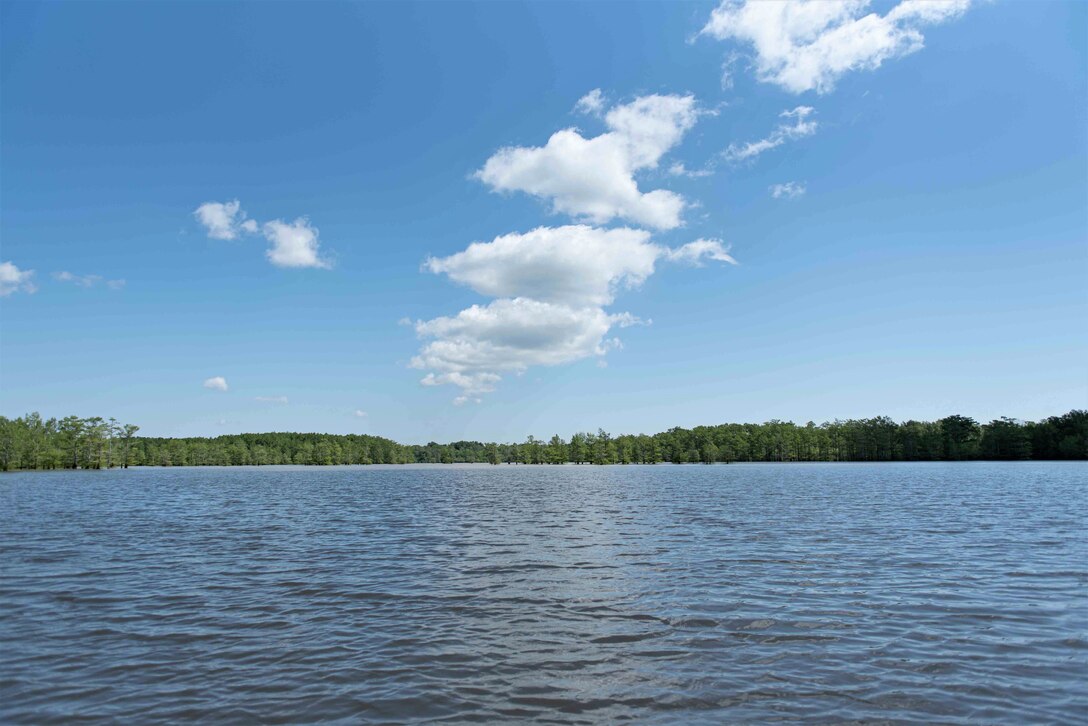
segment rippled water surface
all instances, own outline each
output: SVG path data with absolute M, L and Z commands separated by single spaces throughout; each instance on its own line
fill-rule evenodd
M 0 722 L 49 723 L 80 718 L 122 722 L 497 721 L 700 723 L 791 721 L 1084 722 L 1088 701 L 1088 554 L 1085 507 L 1088 466 L 1081 463 L 1020 463 L 603 467 L 208 468 L 0 475 Z

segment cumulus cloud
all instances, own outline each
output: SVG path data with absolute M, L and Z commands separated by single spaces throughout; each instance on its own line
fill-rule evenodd
M 125 279 L 118 279 L 106 280 L 102 276 L 93 274 L 83 275 L 77 275 L 67 271 L 53 272 L 53 278 L 59 281 L 71 283 L 84 288 L 90 288 L 104 282 L 109 289 L 118 290 L 124 287 L 125 283 Z
M 637 286 L 653 273 L 655 261 L 661 256 L 661 248 L 651 243 L 649 232 L 628 228 L 604 229 L 583 225 L 570 225 L 561 227 L 541 227 L 523 234 L 513 233 L 497 237 L 491 242 L 475 242 L 463 251 L 444 258 L 429 258 L 424 265 L 432 273 L 442 273 L 484 295 L 495 297 L 524 297 L 571 306 L 602 305 L 613 302 L 616 285 Z
M 254 220 L 247 219 L 247 214 L 242 210 L 238 199 L 224 203 L 216 202 L 207 202 L 201 205 L 194 211 L 194 215 L 201 224 L 205 227 L 210 238 L 224 240 L 234 240 L 244 233 L 252 234 L 257 232 L 258 226 Z
M 502 192 L 524 192 L 551 202 L 552 211 L 595 223 L 603 223 L 618 218 L 659 229 L 671 229 L 679 226 L 685 202 L 681 195 L 666 190 L 640 191 L 634 175 L 640 170 L 656 168 L 663 155 L 679 143 L 696 122 L 699 114 L 693 95 L 649 95 L 610 109 L 603 118 L 609 131 L 587 139 L 576 129 L 570 128 L 555 132 L 543 147 L 505 147 L 495 153 L 474 176 L 496 190 Z M 598 102 L 603 106 L 603 100 L 591 92 L 578 104 L 590 109 Z
M 724 0 L 712 13 L 701 33 L 722 40 L 731 39 L 752 46 L 757 79 L 763 82 L 773 83 L 795 94 L 813 90 L 819 93 L 831 92 L 840 77 L 850 71 L 877 69 L 884 61 L 901 57 L 920 50 L 924 45 L 921 26 L 941 23 L 962 15 L 971 4 L 971 0 L 903 0 L 884 15 L 869 11 L 870 0 L 788 0 L 777 2 L 750 0 Z
M 367 412 L 360 409 L 356 409 L 353 415 L 357 418 L 364 418 L 368 416 Z
M 613 325 L 630 323 L 635 320 L 629 315 L 610 315 L 598 307 L 575 307 L 523 298 L 497 299 L 485 306 L 474 305 L 451 317 L 441 317 L 417 323 L 416 330 L 422 338 L 433 338 L 412 361 L 413 368 L 437 370 L 422 380 L 424 385 L 454 384 L 461 387 L 467 395 L 492 391 L 502 372 L 521 372 L 532 366 L 552 366 L 606 353 L 611 344 L 604 338 Z
M 0 263 L 0 297 L 6 297 L 17 291 L 21 291 L 31 294 L 37 291 L 37 287 L 33 280 L 34 270 L 21 270 L 11 261 Z
M 295 268 L 320 268 L 327 269 L 331 267 L 331 263 L 320 256 L 319 230 L 312 226 L 306 218 L 299 218 L 291 223 L 275 220 L 264 224 L 262 228 L 264 236 L 273 244 L 267 252 L 268 259 L 276 266 Z
M 288 396 L 256 396 L 253 400 L 260 402 L 278 404 L 288 404 Z
M 205 379 L 202 385 L 205 389 L 223 391 L 228 391 L 228 384 L 225 378 L 221 376 L 215 376 Z
M 733 162 L 739 162 L 751 160 L 765 152 L 778 147 L 787 142 L 814 134 L 818 127 L 818 123 L 807 118 L 814 113 L 814 108 L 807 106 L 799 106 L 791 110 L 783 111 L 779 117 L 783 119 L 771 134 L 765 138 L 739 145 L 732 143 L 724 153 L 726 159 Z
M 629 228 L 604 229 L 583 225 L 571 225 L 503 235 L 490 242 L 478 242 L 449 257 L 428 259 L 423 267 L 436 274 L 444 274 L 479 293 L 499 298 L 485 305 L 474 305 L 453 316 L 415 322 L 416 333 L 427 341 L 410 365 L 430 372 L 420 381 L 425 386 L 454 385 L 462 390 L 455 403 L 466 403 L 494 390 L 503 374 L 523 372 L 532 366 L 555 366 L 593 357 L 600 358 L 621 345 L 611 330 L 644 322 L 629 313 L 611 313 L 605 310 L 621 289 L 637 288 L 653 273 L 658 260 L 699 265 L 706 259 L 736 264 L 721 241 L 701 239 L 674 249 L 653 243 L 648 232 Z
M 784 183 L 774 184 L 768 187 L 772 197 L 776 199 L 782 199 L 780 198 L 790 199 L 802 196 L 807 192 L 807 188 L 805 184 L 792 181 Z

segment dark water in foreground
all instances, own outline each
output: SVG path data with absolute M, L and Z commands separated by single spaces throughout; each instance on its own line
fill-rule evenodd
M 332 468 L 192 469 L 0 475 L 0 722 L 44 723 L 82 718 L 134 723 L 153 721 L 269 722 L 430 720 L 703 723 L 777 720 L 995 722 L 1085 722 L 1088 704 L 1088 551 L 1085 508 L 1088 466 L 1076 462 L 1003 464 L 751 465 L 670 467 Z

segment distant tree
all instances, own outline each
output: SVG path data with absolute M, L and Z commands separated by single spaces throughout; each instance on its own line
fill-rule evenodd
M 572 463 L 581 464 L 588 460 L 587 434 L 582 433 L 576 433 L 572 436 L 569 448 L 569 459 Z
M 958 415 L 952 415 L 939 420 L 943 439 L 945 458 L 953 460 L 973 459 L 977 451 L 981 431 L 975 419 Z
M 123 467 L 128 469 L 130 458 L 130 450 L 132 439 L 141 427 L 131 424 L 126 424 L 121 427 L 121 431 L 120 435 L 123 442 Z
M 717 446 L 713 442 L 708 440 L 703 444 L 702 451 L 702 461 L 706 464 L 711 464 L 718 460 L 719 451 Z

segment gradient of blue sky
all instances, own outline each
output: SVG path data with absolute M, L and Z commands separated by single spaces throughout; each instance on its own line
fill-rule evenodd
M 648 432 L 703 423 L 871 416 L 930 419 L 951 413 L 1035 419 L 1088 404 L 1088 3 L 975 2 L 962 16 L 923 27 L 925 49 L 838 77 L 833 89 L 797 91 L 758 78 L 753 46 L 743 41 L 699 36 L 716 3 L 358 3 L 4 3 L 2 22 L 0 260 L 34 272 L 37 291 L 16 290 L 0 299 L 0 414 L 105 415 L 140 424 L 150 435 L 196 435 L 275 430 L 376 433 L 401 440 L 514 439 L 602 427 L 615 432 Z M 620 288 L 608 313 L 628 312 L 653 324 L 613 330 L 623 349 L 506 376 L 477 403 L 454 406 L 455 387 L 419 385 L 426 371 L 408 365 L 425 343 L 403 321 L 445 317 L 493 299 L 420 267 L 429 256 L 451 256 L 473 242 L 573 221 L 529 194 L 495 192 L 473 175 L 501 146 L 542 146 L 559 129 L 575 126 L 588 138 L 606 130 L 601 120 L 572 110 L 594 88 L 619 105 L 648 94 L 693 94 L 704 114 L 657 168 L 638 171 L 639 190 L 670 189 L 692 202 L 681 227 L 653 232 L 654 243 L 675 248 L 699 238 L 723 240 L 739 263 L 694 267 L 661 262 L 638 289 Z M 290 269 L 269 264 L 261 235 L 211 240 L 192 213 L 203 202 L 235 200 L 256 220 L 309 218 L 333 267 Z M 729 162 L 724 151 L 773 133 L 782 111 L 809 105 L 818 128 L 744 162 Z M 712 174 L 685 178 L 667 173 L 675 162 Z M 774 184 L 803 184 L 805 194 L 772 196 Z M 216 375 L 230 383 L 226 392 L 201 386 Z M 723 60 L 732 57 L 731 87 L 722 87 Z M 61 271 L 102 280 L 60 280 Z M 896 4 L 876 2 L 871 10 L 888 14 Z

